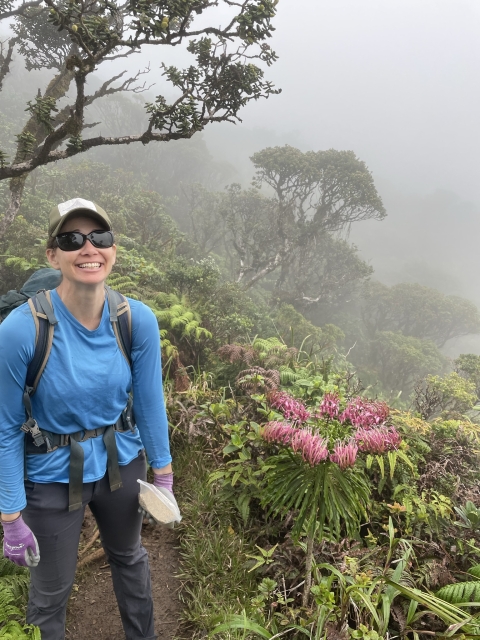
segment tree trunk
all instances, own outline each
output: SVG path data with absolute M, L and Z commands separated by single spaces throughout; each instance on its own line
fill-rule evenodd
M 24 174 L 16 178 L 12 178 L 10 182 L 10 201 L 4 217 L 0 222 L 0 238 L 3 238 L 8 229 L 13 222 L 19 210 L 24 189 L 25 184 L 28 174 Z
M 10 201 L 7 210 L 3 219 L 0 223 L 0 239 L 3 238 L 8 229 L 13 222 L 17 214 L 20 207 L 26 180 L 29 174 L 25 173 L 10 180 Z M 52 97 L 57 100 L 65 96 L 74 77 L 74 72 L 65 68 L 51 80 L 44 93 L 44 97 Z M 35 117 L 31 116 L 24 127 L 22 133 L 29 132 L 35 136 L 37 147 L 41 144 L 48 132 L 43 124 L 37 121 Z M 14 160 L 14 165 L 27 157 L 23 153 L 19 143 Z

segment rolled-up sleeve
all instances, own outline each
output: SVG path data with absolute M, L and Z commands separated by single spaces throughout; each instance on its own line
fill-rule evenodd
M 0 491 L 0 510 L 4 513 L 14 513 L 23 509 L 26 505 L 24 486 L 24 434 L 20 429 L 25 419 L 25 412 L 22 399 L 28 365 L 33 357 L 35 341 L 35 327 L 33 318 L 28 307 L 21 307 L 12 312 L 0 326 Z
M 145 447 L 149 464 L 155 468 L 162 468 L 171 462 L 169 443 L 168 423 L 165 406 L 162 382 L 162 372 L 159 330 L 157 320 L 152 311 L 144 304 L 134 301 L 130 301 L 132 312 L 132 367 L 134 410 L 136 422 L 143 443 Z

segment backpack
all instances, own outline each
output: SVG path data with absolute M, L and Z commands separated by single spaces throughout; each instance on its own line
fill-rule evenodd
M 79 509 L 82 505 L 83 461 L 83 451 L 78 443 L 90 438 L 102 435 L 106 447 L 109 483 L 112 491 L 122 487 L 115 436 L 115 431 L 133 431 L 135 427 L 135 420 L 133 412 L 133 399 L 131 393 L 126 407 L 115 424 L 93 430 L 81 431 L 66 435 L 53 433 L 40 428 L 32 415 L 31 398 L 35 392 L 48 360 L 53 343 L 55 326 L 58 322 L 55 316 L 50 297 L 50 289 L 57 287 L 61 280 L 61 276 L 57 270 L 44 268 L 32 275 L 19 292 L 12 290 L 0 298 L 0 322 L 15 308 L 27 302 L 30 308 L 35 324 L 36 332 L 34 356 L 28 367 L 23 399 L 27 419 L 20 429 L 26 434 L 25 445 L 25 453 L 47 454 L 60 446 L 71 446 L 69 481 L 69 511 Z M 105 286 L 111 323 L 120 350 L 130 366 L 132 339 L 131 310 L 127 299 L 119 292 Z
M 0 323 L 8 316 L 11 311 L 26 302 L 40 290 L 48 290 L 56 288 L 61 283 L 61 275 L 59 271 L 51 268 L 42 268 L 35 272 L 25 283 L 19 291 L 11 290 L 0 297 Z
M 11 311 L 25 303 L 28 303 L 34 319 L 36 328 L 35 351 L 27 372 L 26 386 L 30 396 L 34 393 L 47 362 L 53 342 L 54 328 L 57 323 L 50 300 L 49 290 L 56 288 L 61 283 L 61 275 L 59 271 L 51 268 L 42 268 L 32 274 L 19 291 L 12 290 L 0 297 L 0 323 L 8 316 Z M 112 326 L 119 348 L 131 367 L 131 311 L 127 299 L 120 293 L 106 287 L 107 296 Z

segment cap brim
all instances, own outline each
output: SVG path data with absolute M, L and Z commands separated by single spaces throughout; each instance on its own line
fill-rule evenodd
M 93 212 L 92 210 L 84 208 L 81 208 L 70 211 L 64 215 L 57 225 L 50 232 L 50 237 L 54 237 L 59 234 L 62 228 L 66 221 L 75 216 L 81 215 L 85 217 L 92 218 L 96 220 L 101 223 L 102 227 L 105 227 L 109 230 L 111 230 L 111 225 L 101 214 Z

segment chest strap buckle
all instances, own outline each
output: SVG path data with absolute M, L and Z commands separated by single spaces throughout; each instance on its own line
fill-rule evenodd
M 26 433 L 30 433 L 32 437 L 35 446 L 39 447 L 46 443 L 43 435 L 35 419 L 31 417 L 22 425 L 21 430 Z

